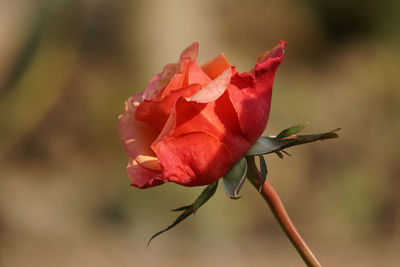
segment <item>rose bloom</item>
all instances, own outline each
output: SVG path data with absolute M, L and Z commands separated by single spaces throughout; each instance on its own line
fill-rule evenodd
M 211 184 L 226 174 L 260 136 L 266 127 L 269 115 L 274 75 L 283 58 L 285 43 L 282 41 L 270 51 L 260 54 L 254 69 L 250 72 L 238 73 L 234 66 L 230 66 L 223 53 L 202 66 L 197 65 L 198 43 L 194 43 L 183 51 L 178 62 L 166 65 L 163 70 L 152 78 L 143 93 L 135 94 L 125 102 L 125 112 L 119 116 L 119 132 L 124 147 L 130 158 L 127 171 L 133 186 L 144 188 L 155 186 L 169 181 L 186 186 L 198 186 Z

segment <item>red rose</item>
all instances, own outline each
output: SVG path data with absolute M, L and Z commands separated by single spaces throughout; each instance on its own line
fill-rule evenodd
M 276 70 L 282 61 L 285 42 L 281 41 L 275 48 L 260 55 L 252 72 L 237 73 L 234 66 L 230 66 L 225 56 L 221 54 L 209 62 L 201 66 L 197 65 L 198 43 L 194 43 L 183 51 L 178 63 L 166 65 L 162 72 L 153 77 L 143 93 L 134 95 L 125 104 L 125 111 L 119 118 L 119 132 L 125 149 L 131 158 L 126 169 L 134 187 L 145 188 L 158 185 L 168 181 L 187 186 L 197 186 L 211 184 L 223 176 L 247 151 L 263 132 L 268 120 L 274 75 Z

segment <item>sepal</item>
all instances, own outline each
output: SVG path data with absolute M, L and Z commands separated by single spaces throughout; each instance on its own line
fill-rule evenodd
M 239 193 L 240 190 L 245 180 L 247 173 L 247 164 L 246 160 L 243 156 L 227 173 L 223 176 L 222 181 L 225 192 L 229 198 L 236 199 L 240 198 Z
M 192 214 L 193 214 L 205 203 L 214 195 L 218 186 L 218 181 L 217 181 L 212 184 L 208 185 L 194 202 L 193 204 L 185 206 L 172 210 L 173 211 L 184 211 L 173 223 L 166 228 L 158 232 L 152 236 L 149 240 L 147 244 L 147 248 L 149 246 L 151 241 L 156 237 L 161 234 L 171 229 L 185 219 Z
M 305 128 L 305 124 L 300 124 L 295 126 L 288 128 L 284 130 L 275 137 L 271 136 L 261 136 L 246 153 L 246 156 L 264 155 L 271 153 L 275 153 L 282 158 L 283 156 L 282 152 L 286 154 L 288 153 L 283 150 L 286 148 L 302 144 L 323 140 L 337 138 L 338 136 L 337 132 L 340 128 L 324 133 L 316 134 L 298 135 L 297 133 Z

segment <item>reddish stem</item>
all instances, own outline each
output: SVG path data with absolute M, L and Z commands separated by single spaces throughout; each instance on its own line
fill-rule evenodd
M 296 229 L 287 213 L 287 212 L 283 204 L 278 195 L 271 185 L 267 180 L 262 187 L 260 193 L 268 204 L 273 213 L 275 217 L 278 221 L 281 227 L 304 261 L 308 266 L 322 266 L 306 244 Z M 259 189 L 259 182 L 261 179 L 261 175 L 255 164 L 254 157 L 247 157 L 248 171 L 248 177 L 257 190 Z

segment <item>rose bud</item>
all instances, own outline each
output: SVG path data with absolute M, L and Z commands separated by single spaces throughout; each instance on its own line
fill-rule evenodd
M 197 65 L 198 43 L 194 43 L 183 51 L 178 62 L 173 64 L 167 64 L 162 71 L 153 77 L 143 93 L 135 94 L 125 102 L 125 112 L 119 116 L 119 132 L 124 147 L 130 158 L 127 171 L 133 186 L 144 188 L 158 185 L 168 181 L 187 186 L 198 186 L 211 184 L 226 174 L 232 167 L 247 151 L 263 132 L 267 124 L 270 108 L 273 81 L 276 70 L 282 61 L 285 42 L 281 42 L 271 50 L 260 55 L 252 72 L 237 73 L 235 67 L 230 65 L 223 53 L 202 66 Z

